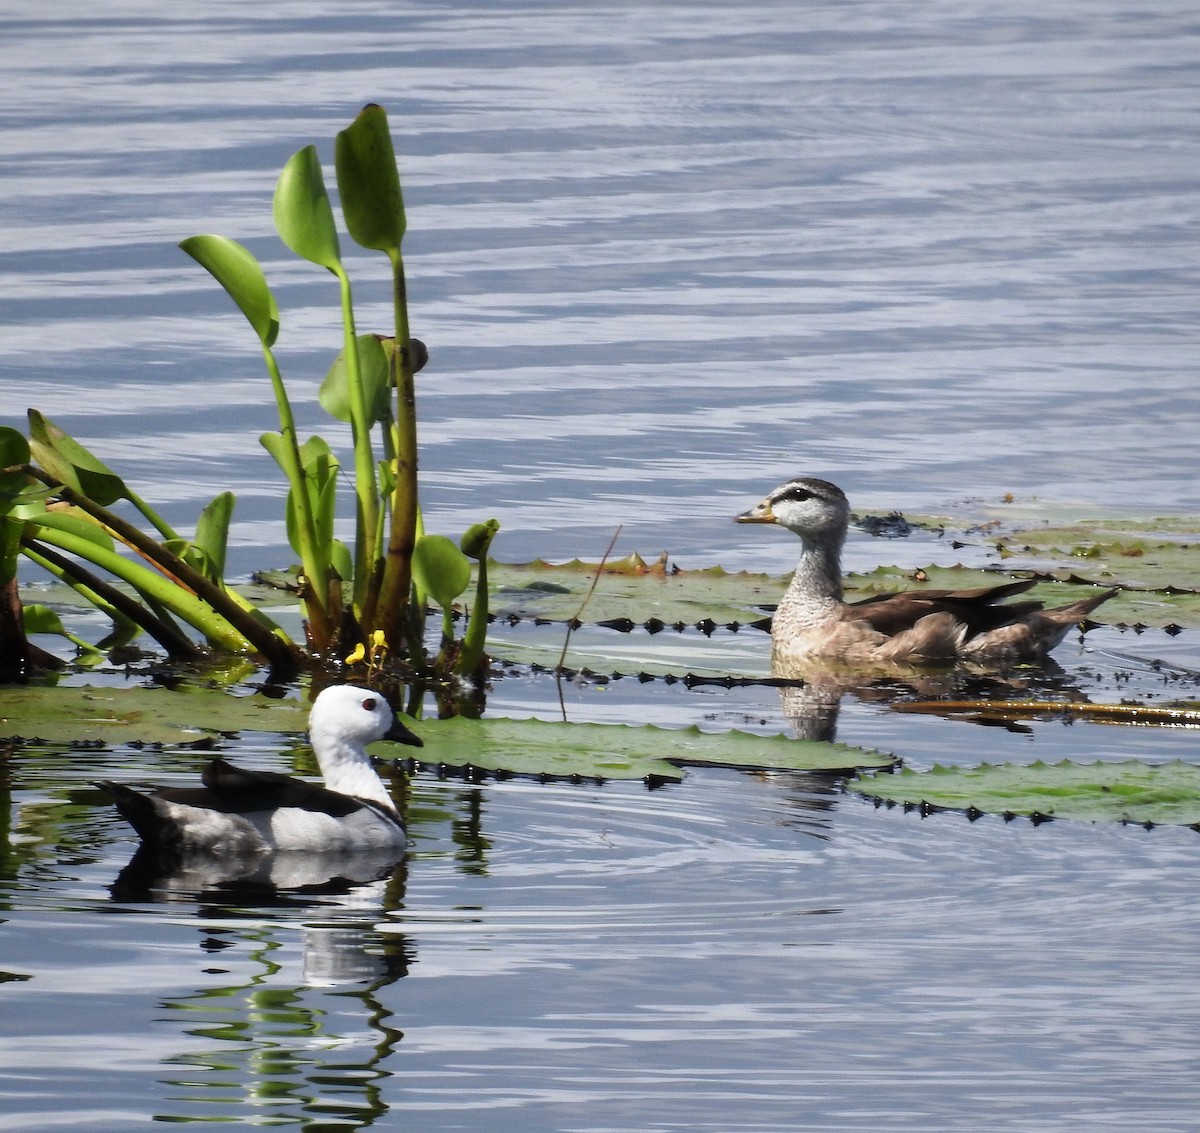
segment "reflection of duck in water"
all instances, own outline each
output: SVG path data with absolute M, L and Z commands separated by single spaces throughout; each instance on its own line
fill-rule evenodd
M 975 670 L 1001 669 L 1014 664 L 1043 661 L 1072 628 L 1117 591 L 1111 590 L 1060 607 L 1045 609 L 1040 601 L 1025 601 L 1003 604 L 1002 600 L 1030 589 L 1036 580 L 1022 580 L 974 590 L 918 590 L 879 595 L 852 604 L 843 600 L 840 556 L 851 514 L 845 494 L 835 485 L 819 478 L 798 477 L 776 488 L 756 507 L 736 517 L 737 522 L 779 524 L 801 537 L 801 555 L 790 586 L 774 614 L 772 628 L 772 665 L 775 675 L 804 678 L 809 685 L 808 696 L 825 716 L 835 713 L 839 693 L 878 676 L 916 675 L 962 663 Z
M 419 746 L 422 742 L 403 725 L 381 693 L 344 684 L 324 689 L 314 703 L 309 722 L 310 739 L 325 781 L 324 787 L 280 774 L 239 769 L 221 760 L 212 760 L 201 773 L 203 786 L 195 788 L 161 788 L 144 793 L 111 781 L 98 784 L 111 794 L 119 812 L 132 825 L 148 848 L 169 853 L 250 856 L 286 851 L 331 854 L 379 850 L 402 850 L 407 841 L 402 821 L 386 788 L 372 766 L 365 745 L 384 738 Z

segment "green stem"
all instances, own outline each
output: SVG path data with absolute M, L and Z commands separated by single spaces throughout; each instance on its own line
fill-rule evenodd
M 169 540 L 179 539 L 178 535 L 146 501 L 126 486 L 126 498 L 147 521 L 152 524 L 163 538 Z
M 418 441 L 416 419 L 415 386 L 410 349 L 410 332 L 407 308 L 406 284 L 402 255 L 397 247 L 388 253 L 393 267 L 393 297 L 395 324 L 395 346 L 392 357 L 393 380 L 396 390 L 396 477 L 392 500 L 391 530 L 378 602 L 381 613 L 379 621 L 388 641 L 403 641 L 412 578 L 411 564 L 416 538 L 418 507 L 417 473 L 418 469 Z
M 476 595 L 467 628 L 463 636 L 461 651 L 456 666 L 456 672 L 460 675 L 469 676 L 473 675 L 483 659 L 486 642 L 489 603 L 487 569 L 486 551 L 479 561 Z
M 26 537 L 22 542 L 24 552 L 29 559 L 69 586 L 116 623 L 124 619 L 134 623 L 161 646 L 173 657 L 194 660 L 203 656 L 204 652 L 196 643 L 117 588 L 92 574 L 76 562 L 61 555 L 50 547 Z
M 209 636 L 206 624 L 216 618 L 217 638 L 224 638 L 224 627 L 231 627 L 237 632 L 237 644 L 223 646 L 244 652 L 248 642 L 273 664 L 291 666 L 298 662 L 300 655 L 296 647 L 278 627 L 265 623 L 258 613 L 244 609 L 219 586 L 125 520 L 64 485 L 59 485 L 38 468 L 29 465 L 30 474 L 54 487 L 59 498 L 80 508 L 157 566 L 167 577 L 139 568 L 146 575 L 163 583 L 147 588 L 147 595 Z M 80 540 L 85 549 L 75 552 L 121 578 L 126 576 L 99 561 L 98 554 L 102 552 L 121 564 L 136 565 L 114 552 L 106 552 L 95 544 Z M 191 610 L 193 601 L 204 611 L 197 622 L 171 604 L 175 595 L 182 596 Z M 41 528 L 43 540 L 61 546 L 46 533 L 51 529 Z
M 36 520 L 30 519 L 27 526 L 37 528 L 36 540 L 86 560 L 131 585 L 138 591 L 159 602 L 167 609 L 202 633 L 211 644 L 219 648 L 235 652 L 246 652 L 250 644 L 245 636 L 199 598 L 162 575 L 90 540 L 58 529 L 38 526 Z
M 300 553 L 302 569 L 309 584 L 304 593 L 310 622 L 318 641 L 327 642 L 334 613 L 328 609 L 328 549 L 320 546 L 316 532 L 316 525 L 300 454 L 296 426 L 282 377 L 270 346 L 263 345 L 264 357 L 275 395 L 282 434 L 285 442 L 280 454 L 298 511 Z
M 344 335 L 344 355 L 350 406 L 355 468 L 357 515 L 355 555 L 354 602 L 355 611 L 361 619 L 369 602 L 368 596 L 376 555 L 376 530 L 378 523 L 379 501 L 374 458 L 370 434 L 370 424 L 362 381 L 349 276 L 338 266 L 334 271 L 340 285 Z M 364 631 L 372 628 L 364 623 Z

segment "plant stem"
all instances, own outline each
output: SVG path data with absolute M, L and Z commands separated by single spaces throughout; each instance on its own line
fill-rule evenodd
M 28 466 L 29 474 L 54 487 L 59 498 L 76 506 L 90 515 L 162 571 L 162 575 L 140 569 L 145 577 L 131 576 L 122 569 L 113 569 L 114 565 L 136 566 L 121 556 L 79 539 L 74 548 L 65 546 L 58 537 L 64 533 L 42 528 L 39 538 L 85 558 L 141 588 L 145 585 L 147 594 L 225 648 L 243 652 L 248 643 L 275 665 L 295 665 L 300 659 L 299 652 L 278 627 L 263 623 L 256 614 L 244 609 L 219 586 L 125 520 L 64 485 L 59 484 L 36 466 Z M 228 635 L 231 628 L 237 637 Z
M 356 613 L 362 620 L 368 597 L 376 556 L 379 501 L 374 458 L 370 434 L 370 426 L 362 380 L 349 276 L 340 267 L 334 272 L 340 283 L 344 336 L 344 356 L 349 396 L 354 454 L 357 513 L 353 599 Z M 364 630 L 372 628 L 364 624 Z
M 76 590 L 94 606 L 115 620 L 120 616 L 129 619 L 162 646 L 171 657 L 194 660 L 204 656 L 204 652 L 196 643 L 127 595 L 45 544 L 27 536 L 22 541 L 24 552 L 31 560 Z
M 328 643 L 336 613 L 328 608 L 328 550 L 319 546 L 311 500 L 301 459 L 296 428 L 285 386 L 271 348 L 263 345 L 263 354 L 274 391 L 284 444 L 280 451 L 285 474 L 291 486 L 299 523 L 298 538 L 302 569 L 309 584 L 304 593 L 307 614 L 315 637 L 322 647 Z
M 391 528 L 383 577 L 378 600 L 379 610 L 377 620 L 389 641 L 402 642 L 407 621 L 406 612 L 412 584 L 411 561 L 415 544 L 419 501 L 417 483 L 418 462 L 415 389 L 411 352 L 405 276 L 402 256 L 398 248 L 389 252 L 393 270 L 393 298 L 395 325 L 395 344 L 391 361 L 396 397 L 396 473 L 392 501 Z

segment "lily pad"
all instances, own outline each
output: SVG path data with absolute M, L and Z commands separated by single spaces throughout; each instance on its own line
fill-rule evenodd
M 795 740 L 785 736 L 761 736 L 737 731 L 716 733 L 702 732 L 698 728 L 672 729 L 656 727 L 488 718 L 481 720 L 457 718 L 417 723 L 416 728 L 426 744 L 419 754 L 421 765 L 441 762 L 456 768 L 469 767 L 520 774 L 609 779 L 679 779 L 682 767 L 703 765 L 765 770 L 842 772 L 865 767 L 892 767 L 896 757 L 845 745 Z M 399 755 L 412 755 L 411 749 L 381 744 L 379 750 L 392 746 Z
M 276 700 L 259 695 L 237 697 L 223 691 L 189 688 L 173 691 L 162 688 L 82 686 L 58 687 L 30 687 L 0 689 L 0 738 L 74 744 L 101 743 L 113 745 L 135 742 L 149 744 L 182 744 L 244 731 L 298 732 L 306 728 L 307 708 L 297 701 Z
M 683 571 L 670 566 L 664 558 L 650 564 L 636 554 L 600 565 L 576 560 L 559 565 L 538 561 L 522 564 L 489 563 L 489 583 L 492 588 L 491 610 L 499 617 L 541 618 L 566 622 L 578 616 L 592 623 L 628 618 L 641 623 L 655 619 L 668 624 L 694 624 L 707 619 L 720 624 L 758 620 L 765 615 L 758 604 L 774 605 L 787 587 L 787 577 L 773 578 L 767 574 L 731 573 L 719 567 Z M 588 596 L 597 571 L 601 573 L 594 591 Z
M 689 570 L 677 569 L 664 557 L 651 563 L 634 554 L 602 565 L 576 560 L 556 565 L 538 560 L 520 564 L 489 562 L 490 609 L 498 620 L 544 620 L 566 623 L 577 618 L 591 624 L 627 622 L 633 625 L 690 626 L 739 626 L 761 622 L 782 597 L 792 576 L 749 572 L 729 572 L 718 566 Z M 885 566 L 844 579 L 846 600 L 856 601 L 887 591 L 909 589 L 959 589 L 998 585 L 1017 578 L 1037 577 L 1040 585 L 1028 596 L 1049 605 L 1062 605 L 1088 595 L 1098 587 L 1126 587 L 1097 612 L 1095 620 L 1111 624 L 1200 628 L 1200 589 L 1191 588 L 1200 577 L 1200 546 L 1167 543 L 1144 557 L 1114 555 L 1100 560 L 1076 557 L 1049 544 L 1032 541 L 1043 532 L 1020 532 L 1007 537 L 1023 554 L 992 552 L 1006 568 L 931 564 L 917 569 Z M 292 572 L 274 571 L 256 577 L 279 587 L 293 584 Z M 598 570 L 600 574 L 595 590 L 590 588 Z
M 962 810 L 972 817 L 985 813 L 1028 816 L 1035 819 L 1066 818 L 1095 822 L 1200 825 L 1200 766 L 1178 760 L 1156 766 L 1136 761 L 1084 764 L 1067 761 L 1049 765 L 1040 761 L 1029 765 L 987 764 L 969 768 L 937 765 L 925 772 L 905 770 L 896 774 L 860 776 L 851 782 L 849 788 L 875 800 L 934 809 Z
M 718 733 L 620 725 L 580 724 L 498 718 L 475 719 L 419 720 L 412 725 L 426 745 L 420 752 L 421 764 L 559 777 L 678 779 L 680 766 L 699 764 L 773 770 L 836 771 L 893 765 L 895 757 L 837 744 L 798 741 L 782 736 L 762 736 L 738 732 Z M 60 743 L 102 743 L 108 746 L 133 743 L 180 744 L 246 731 L 292 734 L 306 730 L 308 708 L 298 701 L 272 699 L 256 694 L 238 698 L 216 690 L 169 691 L 165 689 L 84 687 L 9 689 L 0 701 L 0 736 Z M 380 754 L 409 757 L 413 748 L 383 742 L 372 749 Z

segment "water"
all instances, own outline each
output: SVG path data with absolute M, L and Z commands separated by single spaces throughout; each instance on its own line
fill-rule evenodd
M 21 756 L 16 772 L 55 784 L 27 791 L 16 855 L 27 862 L 13 894 L 19 907 L 4 931 L 4 967 L 24 980 L 5 989 L 6 1128 L 131 1129 L 150 1119 L 261 1122 L 537 1130 L 978 1128 L 987 1113 L 1009 1128 L 1189 1129 L 1194 1116 L 1198 996 L 1188 963 L 1200 914 L 1191 893 L 1194 832 L 919 817 L 879 810 L 804 777 L 697 772 L 683 789 L 649 793 L 639 785 L 574 788 L 513 783 L 474 788 L 420 780 L 410 808 L 416 845 L 406 873 L 340 898 L 311 896 L 256 906 L 245 890 L 154 906 L 106 893 L 129 845 L 112 816 L 80 795 L 81 778 L 120 770 L 132 753 L 118 752 L 79 768 L 79 757 Z M 241 761 L 273 766 L 276 753 L 244 747 Z
M 213 493 L 232 484 L 240 496 L 235 567 L 248 571 L 281 556 L 277 477 L 255 438 L 276 422 L 255 339 L 219 289 L 174 244 L 194 232 L 219 231 L 243 241 L 263 260 L 284 312 L 279 357 L 298 396 L 311 394 L 340 343 L 334 282 L 323 271 L 295 260 L 273 236 L 269 198 L 283 160 L 310 141 L 331 164 L 332 137 L 368 99 L 390 110 L 411 220 L 406 250 L 415 331 L 430 344 L 434 362 L 421 380 L 424 505 L 451 532 L 494 512 L 505 526 L 498 550 L 509 557 L 598 555 L 619 523 L 624 549 L 761 563 L 727 518 L 799 468 L 840 481 L 858 506 L 914 510 L 1007 492 L 1100 511 L 1196 509 L 1193 391 L 1197 94 L 1194 15 L 1188 4 L 1093 3 L 1067 16 L 1033 4 L 928 4 L 918 13 L 873 3 L 658 6 L 562 4 L 492 6 L 294 5 L 258 8 L 209 1 L 182 14 L 121 2 L 6 20 L 2 285 L 7 296 L 0 419 L 35 404 L 149 487 L 182 526 Z M 382 257 L 353 256 L 363 329 L 390 325 Z M 327 428 L 306 409 L 302 428 Z
M 324 272 L 294 260 L 272 234 L 270 192 L 287 156 L 313 141 L 330 169 L 333 136 L 367 100 L 387 106 L 401 159 L 410 226 L 405 246 L 414 323 L 434 359 L 420 379 L 423 501 L 430 527 L 450 533 L 495 514 L 502 559 L 597 557 L 622 523 L 617 551 L 669 552 L 684 565 L 788 569 L 795 548 L 728 520 L 799 468 L 837 480 L 861 509 L 928 510 L 1013 494 L 1028 511 L 1157 514 L 1197 511 L 1194 385 L 1199 27 L 1192 4 L 1097 1 L 1063 11 L 1029 3 L 637 4 L 246 4 L 206 0 L 183 9 L 119 0 L 98 7 L 67 0 L 48 13 L 0 13 L 1 423 L 35 406 L 93 447 L 184 528 L 216 491 L 237 491 L 232 574 L 287 562 L 278 478 L 255 438 L 276 422 L 254 335 L 177 241 L 210 230 L 240 239 L 263 260 L 284 315 L 278 351 L 305 429 L 336 435 L 307 404 L 340 341 L 335 288 Z M 499 1130 L 1192 1129 L 1197 1098 L 1195 833 L 883 812 L 820 781 L 707 770 L 668 790 L 414 783 L 412 860 L 400 874 L 326 894 L 186 889 L 159 903 L 109 893 L 133 845 L 88 780 L 109 772 L 161 780 L 193 776 L 202 752 L 23 750 L 0 760 L 16 808 L 0 872 L 0 1129 L 130 1129 L 157 1120 Z M 841 739 L 897 751 L 909 762 L 1192 756 L 1195 734 L 1038 722 L 1028 734 L 904 716 L 848 699 L 838 720 Z M 786 726 L 774 692 L 624 683 L 571 690 L 572 717 L 779 730 Z M 1059 656 L 1080 681 L 1128 652 L 1198 668 L 1191 639 L 1112 632 Z M 363 331 L 389 323 L 383 265 L 348 248 Z M 492 710 L 553 712 L 556 692 L 533 679 L 500 681 Z M 230 740 L 232 758 L 277 769 L 280 744 Z M 847 558 L 854 569 L 909 552 L 858 537 Z

